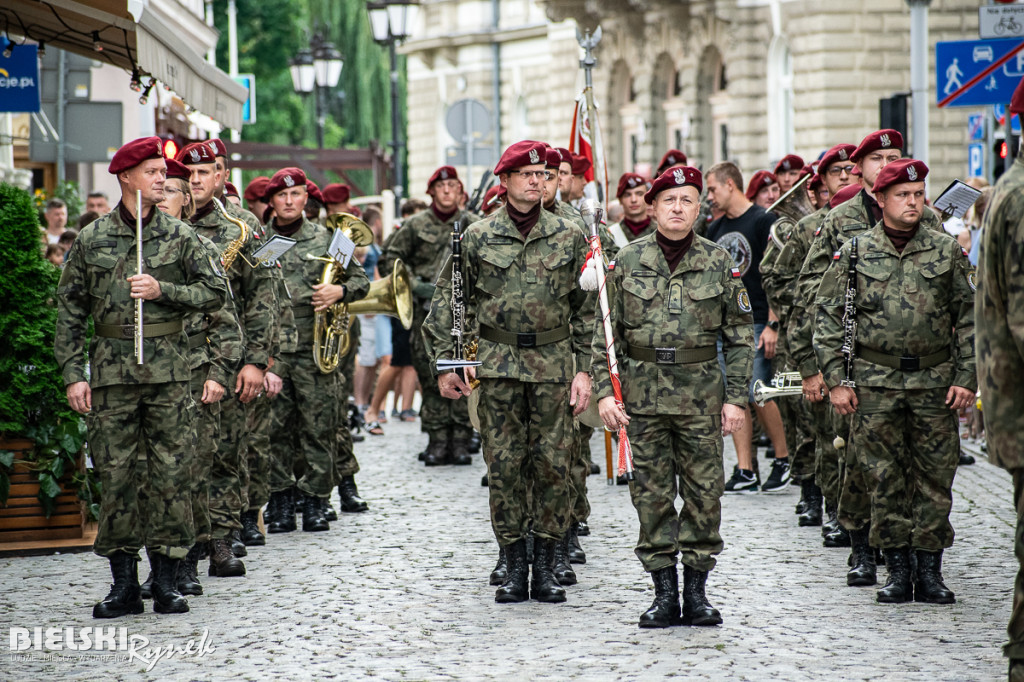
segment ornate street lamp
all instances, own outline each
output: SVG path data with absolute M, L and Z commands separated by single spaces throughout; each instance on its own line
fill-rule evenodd
M 324 149 L 324 132 L 326 120 L 326 108 L 324 103 L 326 91 L 337 86 L 343 66 L 343 59 L 340 52 L 318 32 L 311 38 L 311 47 L 300 49 L 297 55 L 290 62 L 290 72 L 294 90 L 300 94 L 309 94 L 315 92 L 315 100 L 317 127 L 317 144 L 320 149 Z

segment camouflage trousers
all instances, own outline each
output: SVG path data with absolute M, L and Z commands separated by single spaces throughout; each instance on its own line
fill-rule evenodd
M 237 379 L 237 372 L 230 377 L 224 398 L 221 401 L 220 432 L 210 474 L 209 505 L 212 537 L 216 539 L 227 538 L 233 531 L 241 529 L 241 514 L 247 507 L 243 481 L 245 474 L 248 445 L 247 432 L 247 405 L 242 404 L 234 392 Z
M 949 520 L 952 503 L 951 489 L 959 457 L 958 416 L 944 404 L 947 388 L 911 390 L 861 387 L 857 391 L 858 407 L 853 419 L 851 451 L 847 458 L 849 466 L 862 473 L 871 500 L 870 541 L 872 546 L 882 549 L 904 548 L 936 551 L 952 546 L 954 532 Z
M 184 558 L 195 539 L 190 478 L 193 468 L 196 410 L 187 381 L 155 384 L 119 385 L 94 388 L 92 392 L 92 410 L 87 416 L 90 454 L 103 491 L 94 553 L 108 557 L 120 550 L 137 556 L 142 548 L 177 559 Z
M 591 509 L 587 495 L 587 479 L 589 475 L 591 456 L 590 441 L 595 429 L 584 425 L 577 421 L 575 426 L 574 435 L 572 463 L 570 468 L 571 504 L 572 513 L 571 522 L 588 521 Z
M 272 400 L 264 394 L 247 405 L 246 415 L 247 419 L 247 452 L 242 481 L 245 498 L 244 509 L 250 511 L 260 510 L 269 500 L 269 473 L 271 456 L 270 445 L 270 437 L 272 426 Z
M 815 448 L 816 439 L 813 430 L 808 402 L 799 397 L 785 397 L 776 401 L 780 411 L 786 435 L 787 447 L 789 453 L 791 478 L 796 482 L 801 482 L 807 479 L 814 478 L 816 465 Z
M 196 405 L 195 436 L 195 452 L 190 480 L 192 493 L 192 511 L 194 522 L 196 543 L 203 543 L 211 540 L 211 522 L 209 508 L 210 477 L 220 426 L 220 402 L 204 405 L 201 400 L 210 365 L 206 364 L 192 371 L 190 383 L 191 394 Z
M 1017 514 L 1017 521 L 1014 545 L 1014 553 L 1019 563 L 1019 567 L 1014 584 L 1013 606 L 1007 629 L 1008 641 L 1003 648 L 1004 657 L 1023 659 L 1024 655 L 1024 469 L 1013 469 L 1011 473 L 1013 478 L 1014 496 Z
M 337 445 L 335 454 L 334 483 L 338 484 L 342 477 L 355 475 L 360 468 L 354 453 L 354 446 L 348 420 L 348 399 L 352 394 L 356 359 L 359 342 L 359 318 L 353 318 L 353 325 L 354 329 L 349 352 L 342 358 L 339 369 L 339 397 L 336 402 L 337 412 Z
M 437 384 L 434 367 L 428 354 L 422 332 L 422 325 L 427 313 L 417 306 L 410 336 L 412 362 L 419 379 L 421 394 L 421 404 L 420 411 L 421 431 L 436 439 L 445 440 L 449 438 L 465 440 L 472 436 L 473 427 L 469 417 L 468 400 L 450 400 L 442 397 Z
M 481 424 L 482 451 L 487 467 L 491 522 L 497 540 L 503 547 L 526 537 L 531 521 L 534 534 L 541 538 L 560 539 L 568 529 L 571 514 L 569 472 L 572 463 L 574 430 L 569 399 L 569 385 L 557 383 L 529 383 L 516 380 L 483 378 L 477 389 L 480 393 L 478 412 Z
M 721 519 L 721 498 L 724 492 L 723 443 L 720 415 L 634 415 L 628 429 L 634 460 L 635 480 L 630 483 L 630 496 L 639 518 L 640 530 L 635 552 L 647 572 L 651 572 L 675 565 L 677 560 L 697 570 L 710 571 L 716 566 L 715 556 L 721 552 L 724 545 L 719 531 Z M 677 494 L 682 500 L 681 510 L 676 513 L 675 502 Z
M 296 486 L 302 494 L 328 498 L 334 485 L 333 474 L 335 456 L 338 389 L 338 373 L 321 374 L 314 361 L 309 347 L 299 352 L 282 354 L 282 360 L 288 367 L 288 376 L 283 379 L 283 389 L 272 402 L 270 490 L 275 493 Z

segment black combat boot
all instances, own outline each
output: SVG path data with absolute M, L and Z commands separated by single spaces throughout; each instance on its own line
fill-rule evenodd
M 589 471 L 588 475 L 596 475 L 600 474 L 600 466 L 591 459 L 588 464 L 589 468 Z
M 877 570 L 874 558 L 874 552 L 869 543 L 869 532 L 866 528 L 849 532 L 852 546 L 852 567 L 847 576 L 847 585 L 852 586 L 871 586 L 877 584 Z
M 152 590 L 151 592 L 153 577 L 152 571 L 151 570 L 147 578 L 142 584 L 140 588 L 140 594 L 143 599 L 152 599 Z M 149 551 L 147 548 L 147 559 L 149 555 Z
M 482 442 L 480 433 L 474 430 L 471 435 L 468 442 L 468 447 L 470 454 L 476 454 L 480 452 Z
M 505 580 L 495 593 L 495 602 L 500 603 L 515 603 L 527 601 L 529 597 L 528 585 L 529 571 L 529 565 L 526 559 L 526 541 L 521 539 L 503 548 L 507 563 L 507 574 Z
M 468 465 L 472 464 L 472 458 L 470 452 L 468 440 L 459 438 L 452 438 L 450 442 L 450 453 L 451 463 L 455 465 Z
M 579 523 L 574 523 L 570 525 L 569 536 L 568 557 L 571 564 L 586 564 L 586 555 L 580 544 L 579 537 Z
M 823 538 L 835 532 L 840 526 L 838 519 L 838 504 L 826 499 L 825 502 L 825 519 L 822 525 L 821 534 Z
M 232 554 L 229 543 L 226 539 L 212 539 L 209 543 L 210 562 L 207 575 L 217 577 L 236 577 L 245 575 L 246 570 L 243 562 Z
M 164 614 L 189 612 L 188 602 L 179 591 L 177 585 L 179 568 L 181 560 L 171 558 L 165 555 L 155 553 L 150 555 L 151 568 L 154 576 L 152 587 L 154 612 Z
M 554 576 L 558 584 L 563 586 L 574 585 L 577 583 L 577 577 L 571 566 L 568 555 L 569 545 L 569 532 L 567 531 L 560 540 L 556 541 L 554 553 L 553 568 Z
M 303 516 L 302 529 L 305 532 L 317 532 L 329 530 L 329 523 L 326 518 L 323 503 L 319 497 L 307 495 L 303 495 L 303 508 L 302 512 Z
M 806 512 L 807 508 L 806 496 L 809 482 L 813 484 L 813 479 L 807 479 L 800 481 L 801 491 L 799 500 L 795 508 L 795 514 L 800 515 Z
M 348 513 L 360 513 L 368 510 L 368 505 L 363 498 L 360 497 L 353 475 L 343 476 L 338 486 L 339 497 L 341 501 L 341 511 Z
M 828 548 L 845 547 L 851 547 L 851 541 L 850 533 L 837 521 L 836 528 L 823 537 L 823 546 Z
M 273 518 L 267 521 L 267 533 L 279 533 L 295 531 L 297 527 L 295 513 L 295 507 L 291 489 L 271 493 L 267 511 L 271 511 Z
M 484 473 L 481 480 L 481 486 L 484 487 L 488 487 L 488 477 L 487 473 Z
M 718 610 L 711 606 L 705 594 L 705 589 L 708 571 L 699 571 L 687 565 L 684 565 L 684 587 L 682 597 L 682 624 L 694 626 L 710 626 L 722 624 L 722 618 Z
M 245 545 L 241 538 L 241 534 L 240 530 L 234 530 L 230 532 L 228 539 L 229 540 L 232 552 L 237 557 L 243 557 L 247 556 L 247 550 Z
M 338 520 L 338 515 L 329 498 L 321 498 L 321 504 L 325 519 L 329 522 L 333 522 Z
M 526 543 L 526 554 L 528 563 L 532 565 L 534 561 L 535 540 L 536 540 L 532 530 L 527 533 L 525 541 Z
M 806 509 L 798 518 L 798 525 L 802 527 L 822 526 L 822 506 L 823 498 L 821 490 L 813 480 L 807 480 L 802 485 L 808 486 L 804 495 Z
M 446 465 L 451 463 L 450 453 L 446 437 L 431 435 L 424 455 L 424 464 L 429 467 Z
M 490 574 L 489 581 L 491 585 L 503 585 L 508 575 L 508 563 L 505 548 L 499 545 L 499 557 L 494 569 Z
M 884 549 L 883 553 L 889 576 L 886 585 L 877 592 L 877 601 L 881 603 L 902 603 L 912 601 L 913 597 L 913 586 L 911 580 L 910 549 L 905 547 L 897 549 Z
M 944 585 L 941 573 L 942 550 L 932 552 L 918 549 L 915 553 L 917 560 L 916 578 L 914 588 L 914 600 L 918 602 L 938 604 L 950 604 L 955 603 L 955 594 Z
M 654 571 L 651 574 L 655 590 L 655 598 L 650 608 L 641 615 L 638 624 L 640 628 L 664 628 L 682 624 L 679 599 L 678 578 L 677 567 L 675 565 Z
M 263 533 L 259 531 L 258 520 L 259 510 L 250 510 L 242 513 L 241 518 L 242 527 L 241 536 L 243 543 L 247 546 L 264 546 L 266 543 L 266 539 Z
M 555 549 L 558 541 L 547 538 L 536 537 L 534 544 L 534 558 L 530 589 L 531 598 L 539 602 L 553 603 L 566 602 L 566 592 L 558 583 L 553 572 Z
M 586 536 L 590 536 L 590 529 L 587 521 L 577 521 L 575 525 L 576 535 L 580 537 Z
M 116 552 L 108 558 L 110 565 L 113 582 L 110 592 L 102 601 L 94 605 L 93 612 L 93 618 L 114 618 L 129 614 L 140 614 L 144 612 L 144 607 L 138 582 L 137 561 L 134 556 L 126 552 Z
M 198 577 L 198 563 L 200 558 L 201 550 L 199 543 L 191 547 L 185 559 L 179 563 L 177 578 L 177 589 L 183 595 L 199 596 L 203 594 L 203 589 Z

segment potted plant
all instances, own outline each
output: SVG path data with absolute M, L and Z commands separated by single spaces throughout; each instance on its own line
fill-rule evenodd
M 55 297 L 60 271 L 43 257 L 36 212 L 30 194 L 9 184 L 0 184 L 0 300 L 5 301 L 0 313 L 0 443 L 0 540 L 73 537 L 72 509 L 78 508 L 80 537 L 84 500 L 85 513 L 95 518 L 98 511 L 98 484 L 82 458 L 86 429 L 83 419 L 67 405 L 61 372 L 52 354 L 57 313 Z

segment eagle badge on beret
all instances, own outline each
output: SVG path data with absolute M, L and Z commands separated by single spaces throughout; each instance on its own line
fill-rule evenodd
M 838 150 L 838 157 L 842 160 L 846 160 L 848 159 L 848 155 L 846 150 L 842 148 Z
M 295 182 L 291 175 L 284 175 L 283 180 L 284 184 L 288 187 L 293 187 L 295 184 Z
M 201 159 L 201 155 L 197 149 L 194 148 L 190 150 L 190 157 L 194 163 L 198 163 Z
M 530 149 L 529 154 L 530 164 L 536 164 L 540 162 L 538 153 L 536 149 Z
M 440 179 L 444 180 L 448 179 L 448 174 L 447 170 L 443 169 L 442 168 L 439 175 Z
M 917 169 L 912 165 L 907 166 L 907 176 L 910 181 L 916 181 L 918 177 Z
M 890 137 L 887 133 L 883 133 L 879 138 L 881 147 L 883 148 L 887 148 L 891 147 L 891 142 Z
M 674 180 L 677 185 L 682 185 L 686 182 L 685 173 L 680 167 L 674 171 L 673 176 Z

